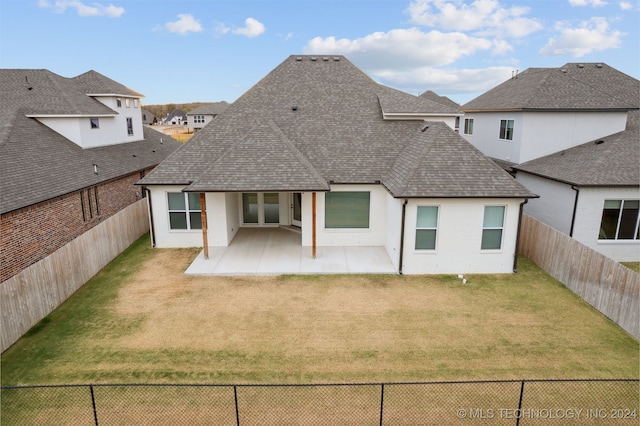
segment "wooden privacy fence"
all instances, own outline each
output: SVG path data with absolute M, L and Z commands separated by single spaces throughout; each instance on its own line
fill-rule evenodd
M 34 325 L 51 312 L 118 255 L 149 230 L 147 203 L 146 199 L 142 199 L 110 217 L 45 258 L 32 265 L 0 284 L 1 351 L 5 350 Z
M 520 252 L 529 258 L 549 274 L 561 282 L 586 301 L 635 337 L 640 339 L 640 275 L 630 269 L 560 232 L 525 214 L 523 218 L 520 245 Z

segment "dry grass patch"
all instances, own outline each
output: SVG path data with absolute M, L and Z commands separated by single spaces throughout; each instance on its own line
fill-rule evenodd
M 18 354 L 40 349 L 21 340 L 3 356 L 3 384 L 72 382 L 229 383 L 297 383 L 547 378 L 605 378 L 638 377 L 638 341 L 629 335 L 523 257 L 517 275 L 472 275 L 465 286 L 455 276 L 378 276 L 350 275 L 247 277 L 192 277 L 182 273 L 198 252 L 192 249 L 153 250 L 142 245 L 133 251 L 145 253 L 124 279 L 114 281 L 112 294 L 90 315 L 65 336 L 57 335 L 57 349 L 28 367 L 20 366 Z M 41 348 L 55 343 L 46 334 L 48 326 L 36 335 Z M 6 376 L 5 362 L 24 369 Z

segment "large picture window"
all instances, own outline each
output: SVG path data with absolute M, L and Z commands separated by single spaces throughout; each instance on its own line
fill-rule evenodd
M 436 242 L 438 219 L 438 206 L 418 206 L 417 210 L 416 235 L 415 250 L 435 250 L 436 246 Z
M 200 202 L 200 193 L 193 193 L 171 192 L 167 194 L 168 198 L 168 205 L 170 229 L 175 230 L 185 230 L 202 229 Z
M 500 124 L 500 128 L 499 139 L 510 140 L 514 139 L 513 138 L 514 120 L 501 120 Z
M 599 240 L 639 240 L 639 214 L 640 200 L 606 200 L 604 204 L 599 236 Z
M 370 192 L 329 192 L 325 194 L 325 228 L 369 228 L 370 204 Z
M 504 220 L 505 206 L 485 206 L 484 213 L 483 227 L 481 247 L 482 250 L 497 250 L 501 249 L 504 224 Z

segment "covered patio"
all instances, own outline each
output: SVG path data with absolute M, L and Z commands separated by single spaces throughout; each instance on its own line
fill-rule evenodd
M 208 247 L 209 259 L 204 259 L 204 249 L 187 269 L 185 273 L 191 275 L 268 275 L 291 274 L 390 274 L 397 273 L 384 247 L 380 246 L 354 247 L 338 246 L 334 247 L 318 246 L 316 250 L 316 258 L 312 258 L 312 248 L 301 246 L 301 235 L 298 229 L 291 227 L 274 227 L 250 228 L 246 227 L 240 229 L 228 247 Z

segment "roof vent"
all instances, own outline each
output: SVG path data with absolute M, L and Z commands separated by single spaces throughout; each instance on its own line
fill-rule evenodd
M 603 68 L 603 64 L 601 63 L 596 63 L 595 66 L 597 68 Z
M 329 59 L 329 57 L 326 57 L 326 56 L 321 59 L 324 61 L 328 61 Z
M 425 132 L 429 127 L 429 124 L 425 124 L 421 129 L 421 132 Z
M 584 64 L 577 64 L 577 67 L 582 69 L 583 67 L 584 69 Z
M 25 84 L 28 91 L 29 89 L 29 91 L 33 89 L 32 85 L 31 84 L 28 80 L 28 76 L 25 76 Z
M 96 174 L 98 174 L 98 168 L 97 164 L 93 164 L 93 170 L 94 174 L 98 175 Z
M 337 62 L 338 61 L 340 61 L 340 57 L 336 56 L 335 57 L 334 55 L 333 60 Z
M 567 69 L 563 68 L 559 70 L 563 73 L 567 73 Z
M 292 111 L 297 111 L 298 107 L 297 105 L 292 105 L 291 108 Z
M 601 145 L 600 144 L 604 143 L 604 140 L 597 140 L 599 141 L 595 141 L 596 146 L 597 145 Z
M 315 56 L 311 56 L 311 61 L 317 61 L 317 57 Z
M 296 61 L 302 61 L 302 57 L 301 56 L 297 56 L 296 59 Z

